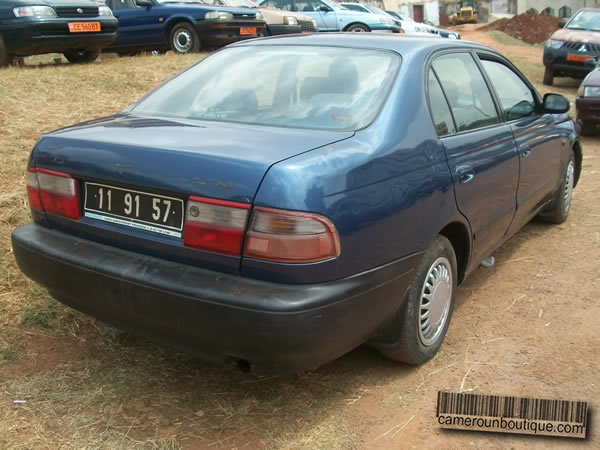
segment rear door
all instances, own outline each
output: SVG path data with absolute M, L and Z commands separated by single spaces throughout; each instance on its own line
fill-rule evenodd
M 494 55 L 484 53 L 479 55 L 483 67 L 495 91 L 503 112 L 504 118 L 510 125 L 518 148 L 520 164 L 520 176 L 517 194 L 517 211 L 512 228 L 517 229 L 534 216 L 552 197 L 560 169 L 561 154 L 563 142 L 559 134 L 553 132 L 555 120 L 551 114 L 542 114 L 540 100 L 538 94 L 520 74 L 506 62 Z
M 515 212 L 519 170 L 517 151 L 510 125 L 503 124 L 494 102 L 493 97 L 473 55 L 467 51 L 441 54 L 433 60 L 429 75 L 430 103 L 434 90 L 442 93 L 443 102 L 437 99 L 438 106 L 431 105 L 432 115 L 445 150 L 454 185 L 457 205 L 470 224 L 473 237 L 472 261 L 476 261 L 484 256 L 502 240 L 512 221 Z M 452 120 L 435 118 L 444 108 L 445 102 Z

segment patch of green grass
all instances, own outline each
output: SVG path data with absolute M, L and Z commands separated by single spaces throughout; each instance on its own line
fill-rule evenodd
M 544 70 L 544 66 L 541 64 L 537 64 L 521 58 L 516 57 L 511 59 L 512 61 L 517 67 L 529 80 L 533 82 L 537 82 L 541 83 L 543 76 Z
M 58 310 L 56 300 L 49 299 L 40 306 L 27 309 L 23 312 L 21 323 L 22 325 L 31 326 L 36 326 L 49 327 L 50 322 L 57 314 Z
M 6 346 L 8 347 L 1 348 L 0 351 L 0 364 L 4 363 L 5 362 L 10 362 L 15 361 L 19 358 L 19 354 L 18 349 L 16 346 Z
M 489 32 L 490 35 L 494 40 L 503 45 L 513 46 L 528 47 L 543 47 L 543 44 L 538 44 L 532 45 L 511 36 L 504 32 L 498 30 L 494 30 Z

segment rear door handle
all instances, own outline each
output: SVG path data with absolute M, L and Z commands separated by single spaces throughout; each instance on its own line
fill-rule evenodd
M 527 145 L 521 145 L 520 148 L 521 154 L 523 158 L 529 157 L 531 154 L 531 148 Z
M 464 165 L 466 166 L 461 166 L 456 169 L 457 174 L 459 183 L 463 184 L 466 183 L 470 182 L 475 176 L 475 174 L 473 168 L 469 165 Z

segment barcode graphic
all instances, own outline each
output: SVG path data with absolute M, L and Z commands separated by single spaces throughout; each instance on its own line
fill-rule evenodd
M 474 430 L 581 438 L 586 438 L 588 403 L 581 401 L 574 401 L 556 400 L 464 393 L 438 392 L 436 417 L 439 424 L 444 428 L 464 430 Z
M 437 415 L 446 414 L 491 417 L 515 418 L 533 420 L 565 422 L 587 425 L 587 402 L 514 397 L 460 393 L 438 392 Z

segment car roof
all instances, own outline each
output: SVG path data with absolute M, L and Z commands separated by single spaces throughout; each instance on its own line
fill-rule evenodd
M 391 50 L 404 55 L 423 51 L 427 52 L 444 48 L 470 48 L 486 50 L 498 53 L 494 50 L 483 45 L 463 40 L 437 39 L 426 37 L 393 34 L 363 33 L 315 33 L 300 35 L 285 35 L 241 41 L 232 46 L 263 45 L 281 45 L 334 46 Z

